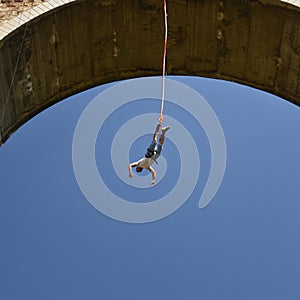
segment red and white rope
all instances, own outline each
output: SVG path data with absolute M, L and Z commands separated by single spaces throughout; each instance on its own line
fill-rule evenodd
M 161 111 L 159 120 L 161 124 L 162 122 L 163 124 L 164 110 L 165 90 L 165 80 L 166 70 L 165 72 L 166 66 L 166 60 L 167 50 L 168 32 L 167 13 L 167 0 L 164 0 L 164 12 L 165 30 L 164 48 L 163 52 L 162 71 L 162 92 Z

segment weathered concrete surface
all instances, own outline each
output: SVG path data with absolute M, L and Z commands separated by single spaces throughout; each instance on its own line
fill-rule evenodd
M 11 19 L 21 13 L 33 7 L 47 1 L 48 0 L 1 0 L 0 3 L 0 23 L 3 22 L 7 21 Z
M 164 30 L 161 0 L 77 0 L 77 1 L 50 11 L 28 23 L 22 52 L 1 127 L 1 144 L 20 126 L 38 113 L 53 104 L 73 94 L 103 83 L 142 76 L 160 75 L 162 55 Z M 291 6 L 278 0 L 223 0 L 173 0 L 168 2 L 169 29 L 168 74 L 201 76 L 229 80 L 248 85 L 280 96 L 300 106 L 299 94 L 300 90 L 300 11 L 298 7 Z M 0 41 L 0 108 L 2 113 L 6 101 L 24 31 L 24 25 Z
M 0 40 L 1 40 L 8 35 L 13 31 L 37 17 L 40 17 L 43 13 L 47 13 L 51 10 L 63 5 L 76 1 L 77 0 L 1 0 L 0 5 Z

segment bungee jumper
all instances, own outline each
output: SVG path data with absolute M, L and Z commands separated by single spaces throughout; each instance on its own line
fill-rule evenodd
M 136 162 L 130 163 L 128 167 L 129 171 L 129 177 L 133 176 L 132 168 L 136 166 L 136 172 L 140 173 L 143 169 L 147 169 L 152 174 L 152 178 L 151 185 L 153 186 L 155 182 L 156 177 L 156 173 L 155 171 L 151 166 L 157 160 L 160 155 L 162 151 L 165 135 L 165 133 L 171 128 L 168 126 L 161 128 L 162 127 L 160 123 L 158 123 L 155 130 L 152 141 L 150 145 L 147 149 L 147 151 L 144 157 Z M 158 143 L 157 142 L 158 136 L 160 129 L 161 129 L 161 135 L 160 136 Z
M 155 182 L 156 176 L 156 171 L 150 166 L 155 162 L 157 163 L 156 159 L 161 155 L 162 148 L 164 141 L 165 133 L 171 128 L 168 126 L 162 128 L 162 125 L 164 117 L 164 111 L 165 89 L 166 62 L 167 48 L 168 35 L 167 16 L 167 0 L 164 0 L 164 11 L 165 33 L 162 64 L 162 90 L 161 109 L 160 116 L 158 119 L 159 123 L 157 125 L 154 133 L 152 142 L 148 148 L 147 147 L 147 152 L 143 158 L 136 162 L 130 163 L 128 167 L 129 169 L 129 177 L 133 177 L 132 168 L 136 166 L 136 172 L 141 172 L 144 168 L 151 172 L 152 178 L 151 185 L 153 186 Z M 158 135 L 161 128 L 161 135 L 157 144 Z

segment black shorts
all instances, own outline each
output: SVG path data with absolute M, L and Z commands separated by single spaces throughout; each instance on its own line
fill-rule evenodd
M 147 149 L 147 153 L 145 155 L 146 158 L 150 158 L 151 157 L 155 154 L 156 154 L 155 149 L 157 143 L 154 141 L 152 141 L 152 142 L 148 148 Z

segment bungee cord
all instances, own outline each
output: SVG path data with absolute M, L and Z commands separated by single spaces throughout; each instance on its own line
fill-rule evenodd
M 166 67 L 166 61 L 167 49 L 168 35 L 168 31 L 167 12 L 167 0 L 164 0 L 164 16 L 165 30 L 164 47 L 163 51 L 162 70 L 162 93 L 161 106 L 161 110 L 159 120 L 160 124 L 164 123 L 163 122 L 164 114 L 164 109 L 165 91 L 165 85 Z

